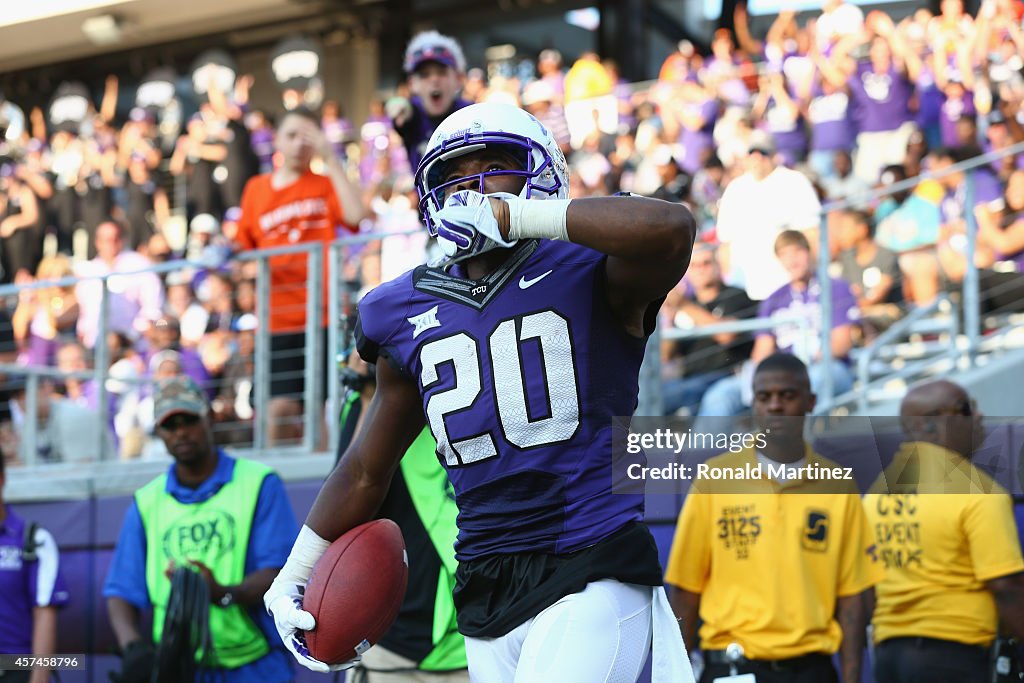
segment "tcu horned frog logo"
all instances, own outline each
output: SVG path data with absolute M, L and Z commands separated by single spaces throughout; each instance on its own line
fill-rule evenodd
M 171 524 L 163 539 L 163 548 L 166 558 L 178 562 L 182 562 L 192 559 L 202 560 L 209 563 L 232 551 L 235 545 L 235 520 L 231 515 L 221 509 L 208 509 L 195 514 L 186 514 Z

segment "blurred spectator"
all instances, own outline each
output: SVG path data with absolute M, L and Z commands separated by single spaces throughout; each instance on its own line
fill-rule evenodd
M 966 212 L 971 211 L 978 225 L 993 226 L 1005 206 L 1002 187 L 994 173 L 984 167 L 976 169 L 968 174 L 962 171 L 947 173 L 948 169 L 956 163 L 965 161 L 978 153 L 976 148 L 939 149 L 934 155 L 931 169 L 934 173 L 947 172 L 937 178 L 945 192 L 940 207 L 942 221 L 937 249 L 938 261 L 919 259 L 906 271 L 915 303 L 925 304 L 932 300 L 944 286 L 960 283 L 966 270 Z M 982 242 L 978 242 L 974 259 L 978 267 L 987 267 L 994 258 L 992 250 Z M 974 203 L 970 207 L 966 205 L 969 193 Z
M 272 174 L 256 176 L 247 185 L 238 226 L 237 240 L 242 249 L 262 249 L 291 244 L 310 242 L 331 243 L 342 228 L 352 232 L 365 215 L 360 194 L 347 177 L 344 169 L 320 129 L 319 120 L 304 109 L 289 111 L 280 121 L 274 144 L 283 162 Z M 298 437 L 298 426 L 283 424 L 283 418 L 296 416 L 300 404 L 296 398 L 304 395 L 305 346 L 307 254 L 301 253 L 270 258 L 271 283 L 269 328 L 271 333 L 271 394 L 275 399 L 268 408 L 272 443 L 290 437 Z M 314 174 L 309 167 L 314 154 L 324 159 L 329 177 Z M 323 278 L 323 301 L 326 312 L 328 278 Z M 329 253 L 325 248 L 323 257 L 326 269 Z M 323 318 L 317 326 L 322 328 L 328 322 Z M 320 378 L 326 382 L 326 371 Z
M 152 369 L 152 359 L 166 351 L 173 351 L 178 354 L 177 361 L 180 368 L 180 373 L 188 376 L 201 388 L 208 393 L 212 391 L 210 374 L 196 350 L 182 347 L 179 322 L 176 318 L 169 316 L 162 316 L 153 322 L 147 333 L 148 345 L 148 351 L 147 355 Z
M 993 262 L 979 271 L 979 284 L 982 298 L 981 305 L 982 311 L 988 313 L 1016 313 L 1024 311 L 1024 170 L 1017 170 L 1010 175 L 1005 192 L 1005 206 L 993 220 L 978 221 L 978 243 L 991 252 Z
M 40 379 L 37 387 L 35 415 L 28 414 L 26 389 L 23 379 L 14 385 L 10 405 L 14 432 L 19 440 L 18 455 L 23 462 L 29 461 L 28 444 L 24 437 L 26 420 L 36 420 L 36 461 L 41 462 L 94 462 L 103 458 L 99 443 L 101 430 L 106 428 L 100 424 L 96 411 L 56 394 L 51 379 Z
M 860 310 L 861 327 L 869 340 L 900 317 L 903 300 L 902 276 L 896 254 L 875 242 L 871 218 L 866 212 L 850 209 L 840 213 L 836 224 L 838 234 L 840 277 L 847 282 Z
M 268 173 L 273 171 L 274 163 L 274 149 L 273 145 L 274 129 L 273 121 L 268 117 L 266 112 L 259 110 L 251 110 L 245 116 L 244 121 L 249 134 L 253 152 L 257 158 L 259 173 Z
M 20 272 L 30 276 L 35 272 L 41 256 L 42 236 L 40 221 L 41 214 L 39 200 L 29 185 L 22 180 L 13 164 L 6 163 L 0 166 L 0 256 L 2 256 L 3 282 L 12 282 Z
M 907 142 L 915 126 L 910 106 L 914 84 L 921 68 L 921 59 L 906 43 L 888 15 L 872 13 L 873 21 L 870 26 L 875 35 L 870 43 L 867 61 L 857 61 L 848 55 L 853 45 L 851 41 L 841 41 L 829 59 L 837 68 L 823 72 L 823 77 L 833 79 L 834 86 L 843 87 L 848 77 L 858 129 L 855 174 L 870 185 L 877 182 L 880 171 L 886 165 L 901 162 L 906 152 Z
M 211 131 L 210 126 L 201 114 L 197 113 L 188 120 L 186 131 L 178 140 L 169 166 L 170 174 L 184 178 L 187 191 L 187 216 L 191 217 L 198 214 L 213 214 L 218 215 L 222 212 L 220 197 L 214 175 L 217 168 L 227 158 L 228 150 L 222 140 L 215 136 L 216 131 Z
M 549 48 L 541 51 L 538 56 L 537 65 L 537 70 L 541 80 L 551 86 L 555 97 L 554 102 L 558 104 L 564 103 L 564 87 L 563 60 L 562 54 L 558 50 Z
M 347 145 L 355 139 L 355 129 L 351 122 L 342 115 L 341 108 L 338 102 L 334 100 L 328 100 L 323 103 L 321 114 L 321 127 L 336 156 L 340 159 L 347 159 Z
M 106 386 L 111 402 L 111 415 L 118 446 L 119 458 L 128 459 L 137 457 L 142 450 L 144 437 L 139 421 L 138 411 L 143 391 L 140 381 L 145 375 L 145 365 L 141 356 L 134 348 L 130 339 L 122 333 L 111 333 L 107 336 L 111 362 Z
M 807 150 L 807 142 L 802 113 L 797 102 L 789 93 L 784 75 L 780 73 L 770 73 L 760 77 L 758 94 L 752 105 L 752 116 L 757 120 L 765 120 L 765 127 L 772 137 L 780 161 L 784 166 L 793 167 L 804 160 Z
M 614 83 L 595 52 L 583 52 L 566 74 L 564 80 L 564 102 L 569 103 L 601 96 L 611 93 Z
M 840 151 L 850 152 L 855 144 L 856 130 L 847 85 L 836 85 L 838 79 L 818 78 L 803 101 L 804 115 L 810 125 L 810 152 L 808 156 L 808 163 L 812 171 L 823 180 L 833 175 L 835 154 Z M 812 57 L 820 70 L 829 68 L 819 53 L 812 51 Z
M 696 80 L 697 72 L 702 61 L 693 44 L 688 40 L 682 40 L 677 45 L 677 50 L 664 59 L 659 71 L 658 82 L 665 84 L 679 85 L 687 81 Z
M 19 302 L 12 320 L 14 334 L 19 346 L 19 362 L 23 364 L 49 366 L 53 364 L 61 337 L 74 330 L 79 308 L 75 297 L 74 286 L 65 286 L 40 289 L 25 289 L 19 293 Z M 70 260 L 64 254 L 45 258 L 40 262 L 36 276 L 36 281 L 54 281 L 69 277 L 72 273 Z
M 682 202 L 690 195 L 691 177 L 681 171 L 674 157 L 671 148 L 663 144 L 654 151 L 654 162 L 657 167 L 661 184 L 651 196 L 655 198 L 673 202 Z
M 137 250 L 143 245 L 147 243 L 154 233 L 162 230 L 170 216 L 170 204 L 165 190 L 159 186 L 144 154 L 134 152 L 129 159 L 124 188 L 127 195 L 127 206 L 125 210 L 125 218 L 129 228 L 128 245 L 130 249 Z
M 701 235 L 713 231 L 717 220 L 719 204 L 726 184 L 725 169 L 721 161 L 717 156 L 713 156 L 694 177 L 691 187 L 692 208 L 696 215 Z
M 853 165 L 850 153 L 844 150 L 835 151 L 832 164 L 833 174 L 820 180 L 825 192 L 827 200 L 832 201 L 855 198 L 870 191 L 871 187 L 860 178 L 853 174 Z
M 217 440 L 218 444 L 223 445 L 252 443 L 253 437 L 252 421 L 254 416 L 253 391 L 255 334 L 258 324 L 256 316 L 250 313 L 238 318 L 235 325 L 237 350 L 228 360 L 223 371 L 220 391 L 212 402 Z
M 404 144 L 412 170 L 417 167 L 430 136 L 442 120 L 456 110 L 471 104 L 458 96 L 466 65 L 462 50 L 458 42 L 435 31 L 418 33 L 407 46 L 404 59 L 404 67 L 411 93 L 411 98 L 394 97 L 386 103 L 386 110 Z
M 734 369 L 749 357 L 752 346 L 751 335 L 744 333 L 720 333 L 713 336 L 663 342 L 663 355 L 668 362 L 678 357 L 683 362 L 682 376 L 666 380 L 662 387 L 664 414 L 671 415 L 684 408 L 689 415 L 695 415 L 705 391 L 718 380 L 731 375 Z M 674 325 L 684 329 L 696 328 L 754 317 L 757 308 L 742 289 L 726 285 L 722 282 L 715 247 L 707 243 L 699 243 L 694 247 L 686 280 L 668 294 L 665 304 L 665 311 Z
M 544 124 L 550 132 L 562 150 L 567 156 L 571 151 L 569 130 L 561 104 L 555 104 L 556 93 L 553 87 L 547 80 L 537 80 L 527 85 L 522 96 L 522 106 Z
M 125 249 L 124 230 L 118 223 L 107 221 L 96 230 L 96 257 L 77 266 L 74 274 L 82 280 L 75 287 L 75 296 L 80 308 L 77 326 L 78 335 L 87 348 L 91 348 L 95 345 L 103 294 L 103 277 L 117 273 L 137 273 L 130 275 L 115 275 L 107 279 L 108 297 L 108 330 L 124 332 L 134 337 L 146 330 L 150 321 L 160 318 L 164 298 L 163 285 L 154 273 L 138 273 L 152 265 L 148 259 L 135 252 Z
M 759 132 L 751 140 L 751 148 L 744 165 L 746 172 L 727 185 L 720 202 L 716 234 L 721 243 L 720 260 L 728 282 L 738 286 L 742 284 L 751 300 L 759 301 L 783 285 L 789 278 L 778 261 L 765 259 L 772 252 L 777 234 L 786 229 L 805 230 L 816 236 L 820 220 L 821 205 L 809 180 L 797 171 L 776 165 L 774 144 L 770 136 Z
M 1007 117 L 1002 110 L 997 109 L 988 114 L 985 138 L 982 144 L 983 151 L 987 153 L 1003 150 L 1024 140 L 1024 131 L 1015 116 Z M 1000 159 L 994 160 L 991 164 L 993 170 L 1004 182 L 1016 170 L 1024 168 L 1024 153 L 1019 153 L 1015 155 L 1007 155 Z
M 672 141 L 677 141 L 682 147 L 681 168 L 692 176 L 697 170 L 701 168 L 714 147 L 713 133 L 719 114 L 719 105 L 712 92 L 697 83 L 682 83 L 676 90 L 660 89 L 658 93 L 661 115 L 665 136 Z
M 173 274 L 168 276 L 165 309 L 166 313 L 179 320 L 182 344 L 195 347 L 206 332 L 210 316 L 209 312 L 195 300 L 190 278 L 183 274 Z
M 62 373 L 80 373 L 92 370 L 91 360 L 88 351 L 79 341 L 69 341 L 59 348 L 56 355 L 56 367 Z M 67 376 L 63 381 L 62 394 L 73 403 L 95 410 L 98 408 L 98 388 L 94 380 Z
M 775 254 L 791 280 L 760 303 L 757 317 L 764 318 L 797 316 L 805 319 L 803 326 L 795 322 L 780 323 L 773 329 L 757 333 L 746 372 L 721 379 L 709 388 L 703 398 L 699 411 L 701 416 L 726 416 L 742 414 L 752 399 L 748 391 L 752 367 L 777 351 L 797 356 L 807 365 L 812 391 L 818 394 L 826 373 L 831 373 L 834 396 L 839 396 L 853 387 L 853 374 L 850 368 L 849 353 L 852 347 L 854 325 L 859 317 L 857 302 L 847 282 L 837 278 L 831 280 L 832 315 L 830 321 L 822 321 L 821 290 L 816 274 L 816 267 L 807 238 L 799 231 L 787 230 L 779 234 L 775 242 Z M 823 323 L 831 327 L 831 365 L 823 361 L 820 344 Z

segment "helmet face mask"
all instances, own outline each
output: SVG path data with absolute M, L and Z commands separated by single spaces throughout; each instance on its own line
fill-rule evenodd
M 488 176 L 505 175 L 523 176 L 524 184 L 519 196 L 524 199 L 537 200 L 552 198 L 568 199 L 568 171 L 564 156 L 548 130 L 535 118 L 527 112 L 511 105 L 484 103 L 468 106 L 455 112 L 441 123 L 431 137 L 415 177 L 416 188 L 420 198 L 419 207 L 431 235 L 437 236 L 437 212 L 443 208 L 446 195 L 455 185 L 474 183 L 478 192 L 483 193 L 485 180 Z M 487 148 L 498 147 L 517 161 L 521 170 L 488 171 L 464 177 L 445 179 L 445 173 L 451 160 Z M 448 254 L 457 261 L 496 247 L 492 240 L 474 240 L 469 249 L 459 249 Z

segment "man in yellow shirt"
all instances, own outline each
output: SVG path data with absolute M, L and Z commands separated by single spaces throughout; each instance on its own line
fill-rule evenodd
M 760 478 L 744 480 L 697 480 L 682 509 L 666 572 L 672 604 L 681 620 L 687 650 L 694 650 L 698 612 L 701 619 L 700 642 L 706 666 L 700 682 L 709 683 L 732 672 L 725 650 L 735 643 L 742 647 L 743 656 L 734 668 L 737 674 L 755 674 L 757 683 L 826 683 L 839 681 L 831 657 L 839 650 L 844 683 L 859 683 L 866 619 L 864 594 L 882 577 L 881 567 L 874 559 L 868 525 L 853 481 L 816 478 L 811 474 L 834 470 L 835 464 L 813 452 L 803 439 L 804 418 L 815 405 L 805 364 L 790 354 L 773 354 L 759 364 L 753 378 L 753 412 L 764 438 L 764 449 L 722 454 L 706 462 L 711 467 L 763 466 Z M 779 464 L 787 464 L 786 471 L 801 473 L 790 477 L 777 472 Z
M 1010 496 L 969 459 L 984 438 L 981 413 L 963 388 L 946 380 L 919 385 L 907 393 L 901 405 L 901 421 L 908 438 L 864 500 L 880 558 L 885 566 L 885 578 L 877 587 L 877 602 L 872 619 L 875 648 L 875 675 L 877 683 L 954 683 L 989 682 L 989 647 L 996 636 L 999 618 L 1016 638 L 1024 640 L 1024 566 Z

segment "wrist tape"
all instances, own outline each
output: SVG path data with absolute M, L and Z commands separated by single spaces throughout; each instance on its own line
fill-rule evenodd
M 509 241 L 526 238 L 536 238 L 568 241 L 566 218 L 567 210 L 571 200 L 552 200 L 522 200 L 508 203 L 510 210 L 510 227 L 508 237 Z

